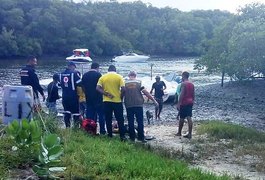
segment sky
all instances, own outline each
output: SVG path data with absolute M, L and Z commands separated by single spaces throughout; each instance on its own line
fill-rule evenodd
M 215 9 L 226 10 L 233 13 L 236 13 L 236 11 L 239 7 L 243 7 L 247 4 L 254 2 L 264 3 L 265 5 L 265 0 L 140 0 L 145 3 L 149 3 L 153 6 L 161 8 L 166 7 L 176 8 L 182 11 L 199 10 L 211 10 Z M 135 0 L 133 0 L 116 0 L 119 2 L 131 2 Z M 106 1 L 108 2 L 110 0 L 89 0 L 93 2 L 98 1 Z M 78 1 L 80 0 L 75 0 Z

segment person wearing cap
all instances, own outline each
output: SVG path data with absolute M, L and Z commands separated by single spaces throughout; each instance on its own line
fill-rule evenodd
M 153 89 L 155 91 L 154 94 L 155 100 L 158 102 L 159 106 L 155 108 L 155 116 L 156 114 L 155 118 L 159 120 L 160 120 L 160 114 L 162 110 L 163 106 L 163 100 L 164 90 L 166 89 L 166 85 L 163 80 L 162 82 L 160 79 L 160 76 L 156 76 L 156 78 L 155 76 L 156 82 L 153 83 L 152 88 L 150 92 L 151 95 L 153 93 Z
M 108 69 L 108 73 L 100 77 L 98 81 L 96 89 L 103 95 L 103 100 L 105 115 L 106 124 L 108 136 L 111 137 L 113 136 L 112 129 L 112 116 L 113 112 L 116 119 L 118 123 L 120 137 L 121 141 L 122 141 L 126 140 L 125 133 L 124 121 L 123 112 L 123 105 L 122 101 L 124 93 L 124 81 L 122 76 L 116 72 L 116 68 L 114 65 L 110 65 Z
M 137 125 L 138 139 L 139 141 L 146 142 L 144 135 L 143 111 L 143 107 L 144 101 L 143 94 L 153 101 L 156 106 L 158 106 L 158 103 L 152 96 L 145 88 L 142 84 L 141 81 L 136 79 L 136 75 L 137 76 L 135 71 L 130 71 L 128 75 L 129 79 L 125 81 L 125 90 L 124 101 L 126 109 L 128 122 L 130 140 L 135 141 L 135 131 L 134 122 L 135 118 L 133 117 L 136 117 L 136 119 L 138 126 Z
M 53 81 L 50 83 L 49 84 L 47 88 L 48 94 L 48 96 L 46 100 L 46 105 L 49 111 L 49 115 L 50 114 L 54 116 L 56 116 L 58 112 L 57 109 L 56 104 L 56 100 L 60 99 L 60 97 L 58 91 L 59 76 L 58 74 L 54 74 L 53 77 Z
M 100 134 L 106 134 L 105 121 L 104 111 L 103 104 L 103 98 L 101 93 L 96 90 L 96 87 L 99 79 L 102 75 L 99 71 L 99 64 L 95 62 L 93 62 L 89 71 L 84 74 L 82 78 L 82 82 L 84 91 L 86 98 L 86 107 L 87 105 L 86 114 L 86 118 L 91 119 L 97 122 L 97 118 L 99 121 L 98 120 L 100 129 L 99 127 Z
M 41 110 L 41 106 L 38 93 L 40 93 L 43 99 L 43 103 L 45 101 L 45 97 L 43 89 L 40 84 L 39 81 L 39 79 L 35 71 L 35 68 L 37 64 L 37 58 L 34 56 L 29 56 L 27 61 L 27 65 L 20 70 L 21 85 L 27 85 L 31 86 L 33 90 L 34 102 L 33 107 L 34 111 L 38 111 Z
M 79 105 L 79 101 L 77 91 L 77 87 L 78 85 L 81 81 L 81 73 L 75 70 L 76 66 L 74 62 L 69 62 L 67 67 L 60 75 L 60 82 L 62 90 L 62 102 L 64 110 L 64 120 L 66 128 L 72 127 L 71 126 L 71 121 L 70 123 L 71 115 L 73 115 L 74 125 L 75 128 L 79 127 L 80 123 Z

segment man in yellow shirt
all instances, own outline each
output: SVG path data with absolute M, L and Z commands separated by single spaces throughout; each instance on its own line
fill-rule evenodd
M 116 119 L 118 123 L 119 129 L 120 137 L 122 141 L 126 139 L 125 136 L 124 120 L 123 113 L 123 107 L 122 100 L 124 93 L 124 85 L 125 87 L 124 81 L 122 76 L 117 73 L 116 72 L 116 68 L 114 65 L 110 65 L 108 69 L 108 73 L 101 76 L 99 80 L 98 81 L 96 89 L 102 94 L 103 94 L 103 99 L 105 115 L 107 130 L 109 138 L 110 137 L 112 137 L 112 116 L 113 112 Z

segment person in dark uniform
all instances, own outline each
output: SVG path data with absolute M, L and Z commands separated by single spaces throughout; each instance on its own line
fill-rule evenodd
M 40 93 L 43 99 L 44 102 L 45 100 L 45 96 L 42 88 L 39 82 L 39 79 L 36 73 L 35 72 L 35 67 L 37 64 L 37 58 L 34 56 L 29 56 L 27 62 L 26 66 L 20 70 L 21 85 L 27 85 L 31 86 L 33 90 L 34 102 L 33 107 L 35 111 L 41 110 L 41 106 L 40 104 L 39 97 L 38 93 Z
M 75 70 L 76 66 L 74 62 L 69 62 L 67 67 L 65 71 L 63 71 L 60 75 L 60 82 L 62 90 L 62 102 L 64 110 L 64 119 L 66 127 L 68 129 L 71 125 L 70 118 L 71 120 L 71 115 L 73 115 L 74 125 L 75 128 L 79 127 L 80 123 L 79 104 L 78 96 L 77 91 L 77 86 L 81 81 L 80 74 L 81 73 Z
M 166 89 L 166 85 L 163 80 L 162 82 L 160 79 L 160 76 L 156 76 L 156 78 L 155 76 L 156 82 L 153 83 L 152 88 L 150 92 L 151 95 L 154 89 L 155 91 L 155 92 L 154 96 L 156 101 L 158 102 L 159 106 L 155 108 L 155 116 L 156 114 L 155 118 L 160 120 L 160 114 L 162 110 L 163 106 L 163 100 L 164 90 Z

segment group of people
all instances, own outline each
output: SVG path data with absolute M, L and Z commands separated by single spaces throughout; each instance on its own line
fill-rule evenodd
M 80 113 L 85 110 L 84 116 L 87 118 L 99 123 L 100 134 L 107 134 L 111 138 L 113 135 L 113 129 L 112 125 L 113 117 L 113 113 L 118 125 L 120 138 L 122 141 L 126 139 L 125 135 L 126 131 L 124 123 L 123 108 L 123 101 L 125 106 L 128 122 L 129 139 L 134 142 L 136 138 L 140 141 L 145 142 L 143 108 L 144 101 L 143 94 L 155 104 L 155 111 L 156 119 L 160 119 L 160 112 L 162 111 L 164 90 L 166 87 L 165 83 L 161 81 L 159 76 L 156 77 L 156 82 L 152 84 L 152 88 L 149 93 L 137 78 L 137 73 L 131 70 L 128 74 L 128 79 L 124 81 L 123 76 L 117 73 L 115 65 L 110 65 L 106 74 L 102 75 L 99 71 L 99 64 L 95 62 L 92 63 L 89 71 L 82 76 L 79 71 L 75 70 L 76 66 L 74 62 L 69 62 L 66 69 L 61 73 L 53 75 L 53 80 L 48 86 L 48 95 L 47 99 L 44 94 L 43 90 L 39 83 L 39 80 L 35 72 L 35 67 L 37 63 L 36 57 L 30 55 L 27 65 L 20 70 L 21 82 L 22 85 L 30 85 L 33 89 L 35 104 L 39 104 L 38 92 L 42 95 L 44 102 L 45 100 L 49 111 L 57 114 L 56 104 L 56 100 L 60 98 L 58 91 L 58 82 L 62 89 L 62 103 L 64 110 L 64 121 L 67 128 L 71 127 L 71 117 L 73 117 L 74 127 L 79 127 L 81 122 Z M 189 133 L 184 137 L 191 138 L 192 128 L 192 123 L 191 119 L 192 115 L 192 106 L 194 102 L 194 85 L 188 80 L 189 76 L 189 72 L 183 72 L 182 76 L 181 91 L 178 99 L 177 108 L 180 114 L 179 129 L 177 135 L 181 136 L 181 131 L 184 124 L 184 119 L 187 118 L 189 126 Z M 135 119 L 137 122 L 137 138 L 135 131 Z M 154 97 L 151 95 L 154 90 Z

